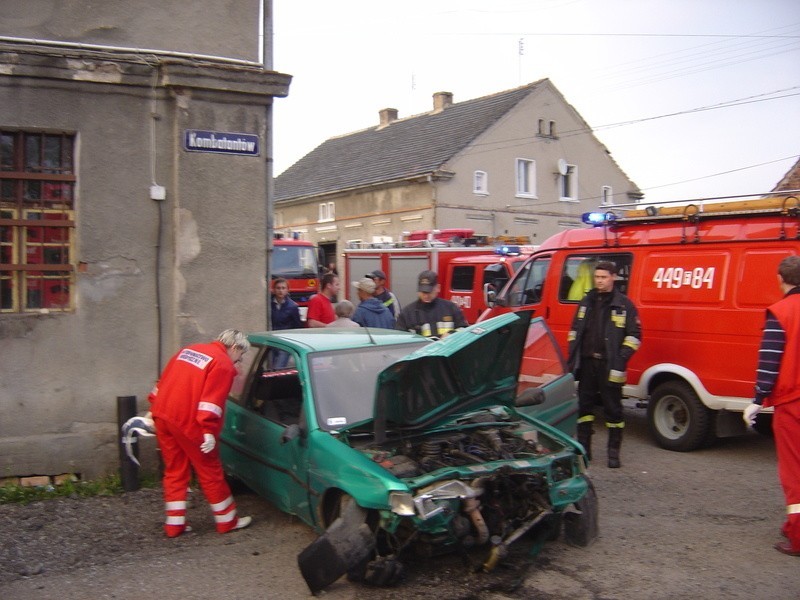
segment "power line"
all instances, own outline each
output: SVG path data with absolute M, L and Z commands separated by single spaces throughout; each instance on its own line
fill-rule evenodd
M 768 165 L 791 159 L 798 159 L 800 156 L 795 155 L 769 161 L 753 165 L 738 168 L 686 180 L 644 188 L 639 188 L 643 191 L 658 189 L 711 178 L 719 176 Z

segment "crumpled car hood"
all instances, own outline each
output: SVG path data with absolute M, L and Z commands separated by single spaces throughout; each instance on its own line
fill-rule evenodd
M 473 325 L 442 340 L 427 346 L 394 363 L 379 374 L 374 409 L 375 440 L 380 443 L 386 439 L 386 430 L 392 428 L 413 429 L 424 428 L 447 416 L 491 405 L 513 406 L 519 371 L 531 314 L 526 311 L 505 314 Z

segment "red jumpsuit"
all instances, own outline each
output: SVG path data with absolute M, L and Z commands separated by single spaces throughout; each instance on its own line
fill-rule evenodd
M 217 341 L 210 343 L 193 345 L 183 349 L 170 359 L 160 379 L 149 396 L 158 442 L 164 463 L 163 488 L 166 514 L 165 531 L 168 537 L 176 537 L 186 530 L 186 498 L 192 467 L 195 472 L 202 491 L 213 511 L 217 532 L 223 533 L 234 529 L 237 523 L 236 507 L 229 487 L 225 479 L 217 447 L 205 455 L 200 449 L 205 433 L 211 433 L 217 439 L 222 428 L 225 402 L 237 371 L 223 343 Z
M 777 318 L 786 335 L 786 346 L 781 360 L 779 373 L 772 393 L 762 402 L 765 407 L 774 406 L 773 429 L 775 439 L 778 462 L 778 472 L 786 500 L 787 518 L 782 530 L 789 540 L 793 551 L 800 552 L 800 293 L 791 293 L 768 309 Z

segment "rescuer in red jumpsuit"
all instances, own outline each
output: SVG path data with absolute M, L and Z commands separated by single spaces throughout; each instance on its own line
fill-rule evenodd
M 221 333 L 215 342 L 194 345 L 184 348 L 171 358 L 149 396 L 159 446 L 164 464 L 163 488 L 166 516 L 164 527 L 167 537 L 175 537 L 189 530 L 186 523 L 187 489 L 193 468 L 203 493 L 213 512 L 217 531 L 223 533 L 246 527 L 251 523 L 251 517 L 238 517 L 234 500 L 224 475 L 216 442 L 222 428 L 225 403 L 237 372 L 237 367 L 250 345 L 245 333 L 230 329 Z
M 778 463 L 778 473 L 785 496 L 787 517 L 781 531 L 787 540 L 776 543 L 775 548 L 782 553 L 800 557 L 800 256 L 791 256 L 782 260 L 778 268 L 778 280 L 785 297 L 768 308 L 759 354 L 754 402 L 745 409 L 743 416 L 746 423 L 754 425 L 756 416 L 763 407 L 774 406 L 773 427 Z

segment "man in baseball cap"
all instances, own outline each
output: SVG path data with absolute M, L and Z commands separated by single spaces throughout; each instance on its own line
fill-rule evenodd
M 400 304 L 397 298 L 386 286 L 387 278 L 384 271 L 377 269 L 366 274 L 366 277 L 372 279 L 376 285 L 376 289 L 374 295 L 380 302 L 390 310 L 395 319 L 399 316 L 401 308 Z
M 420 273 L 418 277 L 418 300 L 405 307 L 398 318 L 396 328 L 400 330 L 408 330 L 432 338 L 443 338 L 457 329 L 467 327 L 467 322 L 461 310 L 454 302 L 437 297 L 440 289 L 437 275 L 434 271 L 426 270 Z
M 368 277 L 363 277 L 358 281 L 351 283 L 356 289 L 360 302 L 352 318 L 353 321 L 363 327 L 394 329 L 395 319 L 391 312 L 374 296 L 376 285 L 374 280 Z

